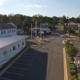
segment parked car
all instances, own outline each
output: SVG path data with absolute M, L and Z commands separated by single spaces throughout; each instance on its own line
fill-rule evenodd
M 62 38 L 68 38 L 68 36 L 66 35 L 61 35 Z

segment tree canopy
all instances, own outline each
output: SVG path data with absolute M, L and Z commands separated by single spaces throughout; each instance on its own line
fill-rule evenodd
M 22 27 L 23 21 L 24 23 L 24 25 L 29 27 L 30 22 L 31 23 L 35 24 L 37 20 L 37 24 L 40 25 L 40 23 L 48 22 L 53 28 L 56 24 L 61 23 L 59 24 L 64 25 L 64 23 L 66 23 L 70 21 L 78 23 L 80 23 L 80 16 L 76 17 L 77 18 L 73 17 L 69 18 L 69 17 L 63 15 L 62 17 L 52 16 L 54 17 L 42 16 L 44 15 L 37 14 L 33 16 L 28 16 L 20 14 L 14 14 L 4 15 L 0 14 L 0 23 L 5 23 L 12 22 L 18 26 L 18 28 Z

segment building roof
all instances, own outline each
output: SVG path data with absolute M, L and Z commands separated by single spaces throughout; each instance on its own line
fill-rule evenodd
M 24 39 L 28 38 L 28 36 L 25 36 L 21 35 L 23 36 L 19 35 L 14 35 L 12 36 L 4 37 L 0 38 L 0 48 L 2 48 L 14 43 Z
M 0 30 L 8 29 L 17 28 L 16 26 L 11 23 L 7 23 L 6 25 L 6 23 L 2 23 L 1 25 L 0 23 Z

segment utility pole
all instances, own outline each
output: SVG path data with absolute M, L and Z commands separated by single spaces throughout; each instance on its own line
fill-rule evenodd
M 35 37 L 37 37 L 37 20 L 35 23 Z
M 32 38 L 32 22 L 31 24 L 31 40 Z
M 40 38 L 41 38 L 42 26 L 40 23 Z

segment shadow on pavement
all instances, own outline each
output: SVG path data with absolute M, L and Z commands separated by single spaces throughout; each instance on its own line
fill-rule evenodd
M 46 80 L 47 67 L 48 53 L 44 52 L 41 52 L 34 49 L 30 48 L 30 50 L 28 50 L 28 54 L 30 52 L 31 53 L 32 51 L 33 54 L 37 53 L 38 55 L 36 59 L 31 67 L 28 72 L 28 74 L 25 74 L 26 78 L 26 80 Z
M 37 45 L 35 42 L 30 41 L 26 41 L 26 46 Z

